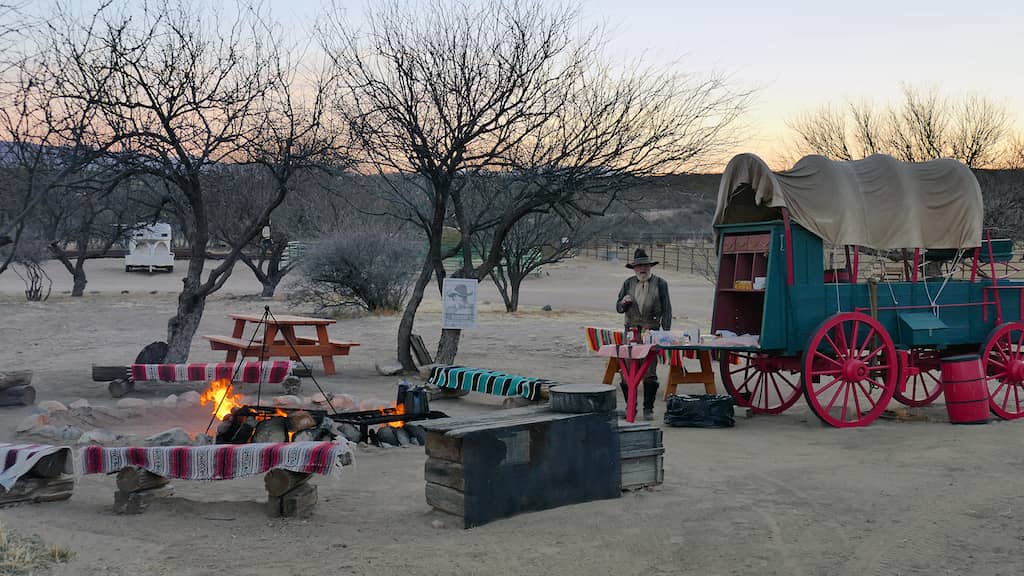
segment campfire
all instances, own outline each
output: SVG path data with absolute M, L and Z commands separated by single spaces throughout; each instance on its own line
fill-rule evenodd
M 230 443 L 310 441 L 333 440 L 340 434 L 355 442 L 365 442 L 379 446 L 384 445 L 423 444 L 423 432 L 417 427 L 406 427 L 408 421 L 448 417 L 443 412 L 429 411 L 425 390 L 418 388 L 412 390 L 400 386 L 398 397 L 392 407 L 381 407 L 370 410 L 329 413 L 322 409 L 290 408 L 247 405 L 242 395 L 232 392 L 231 381 L 224 379 L 211 381 L 208 389 L 200 395 L 200 401 L 220 423 L 217 428 L 215 442 L 219 444 Z

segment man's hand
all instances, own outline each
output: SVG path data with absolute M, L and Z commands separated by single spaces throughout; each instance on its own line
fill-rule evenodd
M 623 306 L 627 306 L 632 303 L 633 303 L 634 299 L 631 295 L 625 295 L 621 301 L 621 302 Z

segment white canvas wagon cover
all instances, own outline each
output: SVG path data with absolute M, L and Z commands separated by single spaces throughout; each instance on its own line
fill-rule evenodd
M 942 159 L 910 164 L 881 154 L 854 161 L 834 161 L 819 155 L 805 156 L 788 171 L 772 172 L 764 161 L 752 154 L 739 154 L 730 161 L 722 175 L 714 224 L 749 222 L 778 218 L 778 208 L 787 208 L 792 219 L 827 242 L 836 245 L 854 245 L 880 249 L 920 248 L 949 249 L 978 247 L 982 239 L 983 204 L 980 186 L 972 171 L 965 165 L 953 159 Z

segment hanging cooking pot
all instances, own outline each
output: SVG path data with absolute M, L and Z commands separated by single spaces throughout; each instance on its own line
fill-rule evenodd
M 406 414 L 425 414 L 429 412 L 427 392 L 423 386 L 417 386 L 408 390 L 405 395 L 405 410 Z

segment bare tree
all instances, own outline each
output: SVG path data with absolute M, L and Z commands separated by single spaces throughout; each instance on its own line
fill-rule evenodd
M 581 30 L 579 11 L 542 2 L 507 0 L 474 5 L 452 2 L 377 5 L 368 13 L 366 33 L 351 32 L 337 9 L 321 35 L 337 66 L 346 94 L 338 104 L 361 150 L 364 168 L 383 174 L 397 173 L 408 177 L 385 179 L 392 186 L 384 195 L 390 215 L 412 222 L 424 231 L 428 248 L 398 331 L 398 357 L 407 370 L 414 368 L 409 347 L 416 312 L 432 277 L 440 284 L 445 276 L 443 260 L 457 252 L 441 253 L 441 235 L 446 224 L 460 230 L 463 265 L 455 276 L 484 279 L 501 259 L 501 246 L 514 224 L 528 215 L 542 211 L 585 212 L 585 197 L 601 197 L 606 207 L 618 191 L 639 176 L 686 168 L 707 157 L 729 139 L 728 131 L 747 102 L 748 93 L 732 93 L 721 78 L 702 80 L 633 67 L 620 72 L 605 64 L 599 48 L 604 37 L 597 31 Z M 520 176 L 522 185 L 505 211 L 474 215 L 467 207 L 462 188 L 475 174 L 504 172 Z M 454 361 L 461 331 L 443 329 L 436 356 L 441 363 Z M 490 228 L 492 241 L 480 264 L 474 267 L 471 245 L 474 234 Z
M 225 18 L 212 9 L 197 8 L 184 1 L 147 4 L 137 7 L 125 2 L 103 4 L 89 19 L 61 9 L 50 19 L 47 49 L 56 65 L 48 70 L 57 77 L 61 101 L 94 103 L 101 116 L 89 126 L 96 138 L 107 144 L 119 160 L 166 183 L 167 194 L 161 203 L 174 209 L 190 243 L 191 253 L 175 316 L 168 323 L 168 363 L 186 360 L 208 296 L 225 283 L 243 247 L 258 234 L 288 192 L 287 186 L 278 186 L 273 194 L 257 204 L 228 256 L 212 270 L 206 271 L 207 246 L 211 238 L 210 196 L 204 185 L 204 174 L 216 164 L 248 161 L 247 151 L 271 140 L 266 136 L 281 127 L 266 112 L 285 99 L 276 91 L 292 89 L 283 79 L 292 63 L 282 59 L 279 32 L 255 7 L 241 2 L 233 18 Z M 286 128 L 281 142 L 283 163 L 290 166 L 288 151 L 304 138 Z M 297 117 L 306 114 L 302 107 L 295 107 Z
M 956 100 L 943 97 L 934 89 L 927 92 L 904 86 L 902 103 L 880 109 L 868 103 L 849 103 L 845 111 L 828 105 L 800 115 L 788 124 L 798 137 L 796 148 L 800 154 L 821 154 L 837 160 L 853 160 L 877 153 L 886 154 L 907 162 L 919 162 L 942 157 L 955 158 L 973 169 L 997 165 L 1010 134 L 1010 116 L 1005 108 L 979 96 L 969 96 Z

